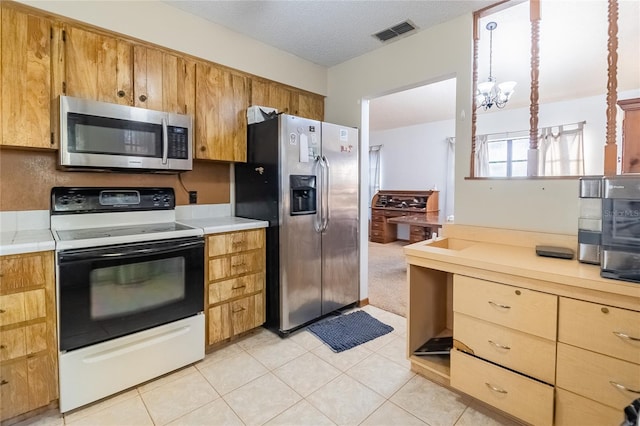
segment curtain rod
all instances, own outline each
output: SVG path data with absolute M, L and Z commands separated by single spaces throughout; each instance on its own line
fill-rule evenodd
M 484 134 L 478 136 L 486 136 L 487 138 L 497 136 L 506 137 L 511 136 L 515 136 L 519 134 L 523 134 L 523 136 L 528 136 L 530 130 L 519 130 L 517 131 L 503 132 Z M 541 127 L 539 129 L 551 128 L 556 127 L 576 125 L 582 125 L 586 124 L 586 120 L 578 122 L 572 123 L 568 123 L 557 125 Z

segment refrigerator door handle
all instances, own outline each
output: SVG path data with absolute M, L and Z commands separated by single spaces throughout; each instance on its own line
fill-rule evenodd
M 329 193 L 330 166 L 326 156 L 322 155 L 322 160 L 324 164 L 323 172 L 323 182 L 322 186 L 323 198 L 322 206 L 327 212 L 322 214 L 322 232 L 327 230 L 330 218 Z
M 314 225 L 316 232 L 320 233 L 324 230 L 322 229 L 323 201 L 323 185 L 322 181 L 323 171 L 323 167 L 322 158 L 319 156 L 317 156 L 314 163 L 315 174 L 320 177 L 317 181 L 319 187 L 316 195 L 318 203 L 315 216 Z

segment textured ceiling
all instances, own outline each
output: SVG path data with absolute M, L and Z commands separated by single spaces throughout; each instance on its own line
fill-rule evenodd
M 316 0 L 209 1 L 179 0 L 165 3 L 322 66 L 330 67 L 416 33 L 411 32 L 385 43 L 378 41 L 373 34 L 409 19 L 419 31 L 498 2 L 495 0 L 442 0 L 396 1 L 376 0 L 358 1 L 346 0 L 338 1 Z M 540 102 L 552 101 L 606 93 L 606 57 L 607 13 L 605 0 L 553 0 L 543 2 L 540 50 Z M 493 73 L 498 81 L 515 80 L 518 84 L 510 105 L 520 108 L 529 104 L 530 64 L 528 5 L 523 3 L 481 20 L 481 36 L 479 46 L 479 81 L 486 79 L 488 72 L 488 38 L 484 27 L 489 19 L 499 22 L 494 37 Z M 373 99 L 370 104 L 370 130 L 382 130 L 453 118 L 455 113 L 455 79 Z M 618 76 L 620 90 L 639 89 L 640 37 L 640 0 L 620 0 Z
M 184 11 L 228 28 L 322 66 L 330 67 L 381 47 L 383 43 L 374 38 L 373 34 L 407 20 L 412 21 L 419 31 L 473 11 L 495 2 L 483 0 L 450 0 L 386 1 L 378 0 L 356 1 L 299 0 L 295 1 L 200 1 L 181 0 L 165 2 Z

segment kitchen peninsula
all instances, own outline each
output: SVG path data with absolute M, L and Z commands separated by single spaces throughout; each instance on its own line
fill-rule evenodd
M 408 268 L 409 289 L 407 351 L 413 370 L 426 377 L 452 387 L 525 422 L 538 425 L 619 424 L 623 421 L 623 408 L 636 398 L 640 383 L 640 286 L 635 283 L 600 278 L 599 267 L 570 260 L 540 257 L 535 254 L 536 244 L 576 248 L 576 236 L 446 224 L 443 228 L 444 237 L 404 247 Z M 453 336 L 454 344 L 450 356 L 419 356 L 412 353 L 432 337 Z

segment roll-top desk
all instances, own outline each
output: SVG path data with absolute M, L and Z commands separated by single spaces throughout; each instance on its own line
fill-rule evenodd
M 440 227 L 438 197 L 439 191 L 380 190 L 374 195 L 371 205 L 371 217 L 370 242 L 387 243 L 397 240 L 397 223 L 403 223 L 410 225 L 410 242 L 415 242 L 430 238 L 430 229 Z

